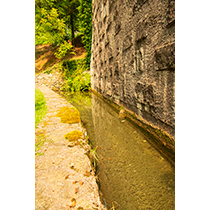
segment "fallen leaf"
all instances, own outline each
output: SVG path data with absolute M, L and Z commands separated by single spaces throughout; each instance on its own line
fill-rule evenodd
M 70 205 L 67 204 L 67 207 L 68 205 L 71 209 L 72 208 L 76 206 L 76 199 L 74 198 L 71 199 L 72 204 Z
M 68 179 L 70 175 L 74 176 L 73 175 L 75 174 L 70 174 L 69 174 L 65 176 L 65 179 Z
M 85 176 L 89 177 L 90 176 L 90 172 L 88 172 L 83 176 Z
M 71 183 L 75 184 L 79 181 L 74 181 Z
M 79 193 L 78 192 L 78 188 L 75 188 L 75 194 Z
M 87 169 L 84 175 L 85 176 L 89 177 L 91 175 L 89 171 L 88 173 Z
M 69 174 L 65 176 L 65 178 L 66 180 L 69 176 Z
M 111 158 L 108 158 L 108 160 L 111 160 Z
M 85 183 L 82 181 L 80 181 L 79 184 L 82 185 Z

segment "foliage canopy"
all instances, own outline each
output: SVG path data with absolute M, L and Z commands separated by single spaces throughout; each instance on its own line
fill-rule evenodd
M 81 34 L 82 38 L 82 41 L 87 51 L 87 56 L 86 60 L 89 65 L 90 61 L 91 47 L 92 25 L 92 0 L 35 0 L 35 45 L 44 44 L 50 44 L 54 46 L 59 46 L 58 52 L 54 55 L 59 58 L 63 57 L 68 52 L 72 51 L 72 45 L 67 41 L 70 40 L 74 45 L 74 38 Z

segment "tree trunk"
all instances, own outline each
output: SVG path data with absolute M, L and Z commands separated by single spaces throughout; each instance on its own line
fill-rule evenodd
M 72 45 L 74 45 L 74 30 L 73 17 L 73 13 L 71 9 L 70 10 L 70 23 L 71 27 L 72 41 L 71 39 Z

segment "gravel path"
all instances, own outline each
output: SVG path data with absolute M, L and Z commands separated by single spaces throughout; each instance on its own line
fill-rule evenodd
M 59 95 L 40 82 L 40 81 L 36 83 L 35 87 L 41 90 L 45 96 L 48 109 L 47 113 L 42 122 L 37 126 L 36 135 L 40 135 L 41 134 L 45 136 L 46 140 L 41 150 L 44 154 L 36 157 L 35 164 L 35 210 L 43 210 L 47 209 L 52 210 L 82 209 L 87 210 L 99 209 L 104 210 L 106 209 L 101 203 L 99 196 L 98 187 L 96 183 L 96 178 L 89 159 L 86 154 L 90 149 L 85 138 L 86 134 L 86 130 L 82 127 L 81 123 L 69 124 L 60 122 L 60 117 L 55 116 L 63 106 L 72 107 L 72 105 Z M 64 135 L 74 130 L 79 130 L 83 132 L 83 137 L 81 140 L 81 144 L 73 146 L 65 139 Z

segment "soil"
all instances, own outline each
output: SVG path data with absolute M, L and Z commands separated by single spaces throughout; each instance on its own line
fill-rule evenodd
M 57 63 L 64 60 L 75 59 L 80 59 L 85 57 L 86 55 L 86 51 L 84 47 L 73 47 L 73 52 L 77 54 L 75 55 L 70 53 L 61 59 L 56 58 L 54 54 L 58 48 L 59 47 L 54 47 L 50 45 L 39 45 L 35 47 L 35 72 L 38 73 L 42 72 L 43 71 Z

